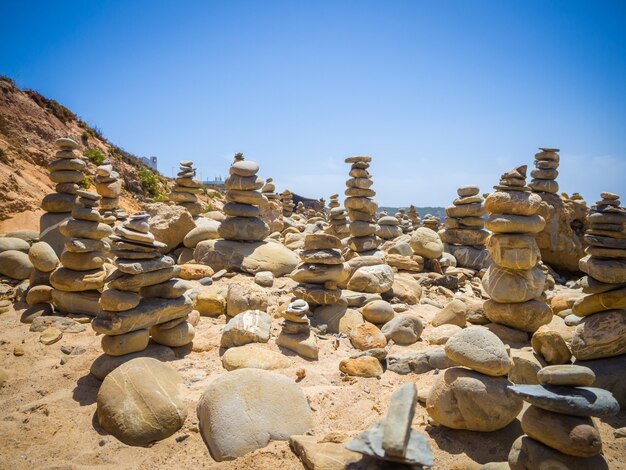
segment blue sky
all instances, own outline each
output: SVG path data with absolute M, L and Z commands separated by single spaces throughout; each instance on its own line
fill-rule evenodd
M 21 87 L 33 88 L 69 107 L 124 149 L 143 156 L 157 155 L 161 172 L 169 176 L 180 159 L 193 159 L 205 178 L 225 174 L 235 151 L 261 164 L 260 176 L 274 178 L 278 187 L 314 198 L 343 191 L 348 169 L 343 158 L 356 154 L 371 155 L 377 199 L 381 205 L 449 205 L 459 184 L 476 184 L 489 192 L 501 173 L 522 163 L 531 166 L 537 146 L 561 147 L 560 185 L 563 192 L 580 192 L 592 203 L 601 191 L 626 192 L 626 2 L 592 1 L 345 1 L 56 1 L 3 2 L 0 23 L 0 73 L 13 77 Z

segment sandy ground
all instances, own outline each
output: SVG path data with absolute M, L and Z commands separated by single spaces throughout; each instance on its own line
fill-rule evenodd
M 40 333 L 29 332 L 29 326 L 18 321 L 25 305 L 15 305 L 15 309 L 0 315 L 0 367 L 9 372 L 9 378 L 0 390 L 0 469 L 77 469 L 92 468 L 115 469 L 195 468 L 236 469 L 262 468 L 301 469 L 302 465 L 286 442 L 275 442 L 236 461 L 218 463 L 212 459 L 197 429 L 196 404 L 208 382 L 218 374 L 226 373 L 220 362 L 219 339 L 226 318 L 201 318 L 192 348 L 177 348 L 177 360 L 170 363 L 184 378 L 183 395 L 188 407 L 188 416 L 183 428 L 172 436 L 147 448 L 126 446 L 106 433 L 97 423 L 95 402 L 100 382 L 89 374 L 90 365 L 101 352 L 98 338 L 89 326 L 85 332 L 65 335 L 59 342 L 45 347 L 39 340 Z M 418 388 L 429 386 L 434 380 L 436 371 L 418 375 L 413 374 L 402 376 L 387 370 L 380 379 L 342 378 L 338 368 L 339 361 L 355 351 L 344 337 L 335 350 L 331 334 L 328 340 L 321 340 L 320 361 L 312 362 L 291 354 L 292 367 L 277 372 L 296 381 L 296 369 L 303 368 L 307 376 L 299 383 L 309 400 L 315 416 L 315 435 L 322 436 L 332 432 L 345 433 L 347 439 L 384 417 L 392 391 L 400 384 L 415 381 Z M 433 450 L 436 469 L 476 468 L 478 463 L 506 460 L 512 443 L 522 432 L 518 419 L 499 432 L 483 433 L 451 430 L 430 424 L 424 407 L 418 403 L 413 426 L 427 435 Z M 612 469 L 626 469 L 626 439 L 616 440 L 612 430 L 626 425 L 626 412 L 598 424 L 604 444 L 604 454 Z M 390 353 L 431 348 L 424 340 L 408 347 L 393 345 L 388 349 Z M 61 351 L 62 346 L 83 346 L 87 352 L 76 356 L 68 356 Z M 273 339 L 279 332 L 279 320 L 275 319 L 272 332 Z M 13 355 L 16 347 L 24 349 L 24 356 Z M 279 351 L 272 338 L 266 347 Z M 280 291 L 275 289 L 274 304 L 280 299 Z M 422 336 L 428 336 L 429 326 Z

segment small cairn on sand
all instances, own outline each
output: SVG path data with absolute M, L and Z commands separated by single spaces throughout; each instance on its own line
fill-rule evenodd
M 388 411 L 384 419 L 378 422 L 346 444 L 347 449 L 381 461 L 390 466 L 385 468 L 420 468 L 433 466 L 433 458 L 431 449 L 425 436 L 411 428 L 417 400 L 417 392 L 415 384 L 411 383 L 400 387 L 392 394 Z M 378 465 L 371 465 L 366 468 L 384 468 Z
M 616 356 L 626 353 L 626 280 L 626 209 L 620 206 L 619 195 L 603 191 L 600 201 L 591 207 L 591 211 L 587 218 L 587 230 L 584 237 L 588 245 L 586 249 L 587 256 L 580 260 L 580 270 L 588 274 L 579 281 L 587 295 L 575 301 L 572 310 L 573 314 L 583 318 L 577 326 L 571 345 L 572 354 L 579 360 L 589 360 Z
M 304 205 L 302 201 L 299 201 L 297 205 L 296 206 L 295 212 L 300 215 L 305 215 L 306 210 Z
M 540 148 L 541 152 L 535 154 L 535 169 L 531 171 L 531 175 L 532 179 L 528 186 L 534 191 L 539 192 L 544 192 L 554 194 L 558 193 L 559 187 L 558 183 L 555 181 L 558 175 L 559 157 L 559 149 L 553 148 Z
M 122 182 L 119 178 L 119 173 L 113 170 L 109 160 L 106 160 L 96 168 L 96 174 L 94 178 L 97 193 L 103 197 L 100 200 L 100 212 L 102 216 L 102 222 L 108 225 L 113 226 L 117 220 L 123 220 L 128 216 L 125 212 L 118 209 L 119 203 L 119 199 L 122 189 Z
M 330 209 L 339 208 L 341 205 L 338 199 L 339 197 L 339 195 L 338 194 L 334 194 L 329 197 L 328 209 L 329 208 Z
M 483 261 L 486 257 L 485 248 L 486 241 L 490 233 L 484 230 L 484 218 L 485 210 L 483 204 L 484 198 L 480 195 L 478 186 L 462 186 L 457 191 L 458 197 L 453 201 L 453 205 L 445 209 L 447 217 L 444 222 L 444 229 L 439 231 L 440 238 L 446 244 L 445 250 L 453 255 L 457 260 L 458 266 L 473 269 L 481 269 Z
M 259 206 L 268 201 L 259 190 L 264 186 L 263 180 L 257 176 L 259 165 L 255 162 L 248 160 L 244 160 L 243 155 L 237 154 L 234 161 L 229 170 L 230 175 L 225 183 L 226 191 L 226 203 L 223 209 L 226 216 L 219 228 L 219 236 L 227 240 L 240 241 L 262 241 L 269 235 L 270 230 L 267 224 L 259 217 L 260 213 Z
M 307 302 L 301 299 L 297 299 L 290 303 L 282 314 L 284 319 L 281 332 L 276 339 L 276 345 L 295 352 L 301 356 L 309 359 L 318 360 L 319 349 L 315 336 L 311 330 L 308 314 L 310 314 L 309 306 Z
M 422 224 L 425 227 L 437 232 L 439 229 L 441 222 L 440 218 L 435 216 L 431 214 L 426 214 L 424 217 Z
M 494 233 L 488 239 L 487 248 L 493 261 L 482 279 L 483 287 L 491 299 L 484 303 L 484 314 L 493 322 L 527 332 L 533 333 L 541 326 L 550 322 L 552 316 L 552 312 L 543 295 L 546 277 L 539 265 L 540 253 L 534 235 L 540 232 L 545 226 L 544 218 L 536 214 L 542 199 L 526 186 L 526 166 L 520 166 L 502 175 L 499 185 L 495 186 L 496 191 L 488 196 L 485 202 L 485 207 L 489 216 L 486 223 L 487 228 Z
M 275 193 L 276 188 L 273 182 L 273 178 L 267 178 L 264 184 L 261 189 L 262 194 L 270 201 L 275 201 L 279 200 L 279 195 Z
M 186 282 L 174 278 L 179 274 L 181 269 L 172 258 L 161 254 L 159 250 L 166 246 L 156 241 L 148 226 L 149 214 L 138 214 L 130 217 L 130 219 L 115 227 L 115 234 L 111 237 L 116 269 L 111 275 L 100 300 L 102 310 L 92 322 L 92 327 L 96 332 L 104 335 L 101 344 L 106 355 L 119 356 L 143 350 L 147 347 L 150 337 L 157 343 L 172 347 L 179 347 L 190 343 L 194 336 L 194 328 L 187 320 L 193 306 L 191 298 L 186 295 L 188 287 Z
M 283 217 L 288 218 L 293 215 L 295 205 L 292 198 L 292 193 L 287 189 L 282 192 L 280 197 L 283 209 Z
M 401 220 L 394 216 L 384 215 L 377 220 L 378 228 L 376 231 L 376 235 L 384 240 L 390 240 L 402 235 Z
M 601 454 L 602 442 L 600 432 L 590 417 L 603 418 L 618 414 L 620 405 L 610 392 L 604 389 L 591 387 L 595 380 L 595 373 L 590 368 L 574 365 L 557 365 L 545 367 L 538 372 L 539 385 L 516 385 L 508 387 L 512 392 L 530 404 L 521 418 L 521 425 L 525 435 L 520 436 L 513 444 L 508 459 L 510 469 L 540 468 L 543 462 L 549 462 L 556 468 L 587 469 L 608 469 L 607 463 Z
M 515 396 L 508 388 L 512 383 L 506 378 L 512 366 L 512 362 L 504 343 L 493 333 L 481 326 L 471 326 L 456 333 L 445 343 L 444 351 L 447 358 L 462 367 L 451 367 L 439 374 L 428 395 L 426 402 L 426 410 L 437 423 L 453 429 L 462 429 L 476 431 L 489 432 L 504 428 L 516 418 L 522 408 L 522 400 Z
M 351 178 L 346 181 L 347 188 L 345 192 L 346 198 L 345 203 L 351 222 L 349 227 L 351 236 L 348 242 L 348 246 L 354 253 L 361 253 L 376 250 L 382 241 L 376 235 L 377 226 L 375 219 L 377 204 L 372 198 L 376 193 L 371 188 L 372 184 L 371 175 L 368 170 L 371 160 L 370 156 L 356 156 L 346 158 L 345 162 L 351 164 L 351 168 L 349 174 Z
M 55 145 L 58 149 L 53 160 L 48 165 L 50 181 L 56 183 L 55 192 L 48 194 L 43 198 L 41 206 L 46 213 L 40 219 L 40 240 L 49 244 L 59 257 L 62 253 L 64 240 L 59 231 L 59 227 L 62 222 L 68 219 L 77 199 L 76 193 L 79 188 L 78 183 L 82 181 L 84 177 L 85 161 L 73 151 L 79 148 L 79 144 L 70 138 L 60 138 L 55 141 Z
M 415 206 L 413 205 L 409 206 L 408 218 L 414 228 L 416 228 L 420 223 L 420 217 Z
M 98 209 L 100 195 L 89 191 L 77 190 L 78 201 L 72 211 L 71 218 L 62 223 L 60 227 L 61 234 L 69 239 L 64 246 L 64 250 L 60 258 L 61 266 L 51 274 L 50 279 L 51 284 L 54 288 L 52 292 L 52 299 L 57 310 L 67 313 L 75 314 L 96 315 L 98 311 L 98 301 L 108 272 L 103 266 L 107 259 L 107 254 L 110 248 L 109 242 L 103 240 L 112 234 L 112 230 L 109 225 L 102 223 L 102 217 Z
M 199 201 L 197 195 L 202 193 L 202 182 L 196 179 L 196 170 L 193 166 L 193 161 L 184 160 L 180 162 L 179 171 L 175 180 L 175 184 L 169 196 L 169 199 L 179 205 L 186 208 L 193 217 L 198 216 L 203 213 L 204 208 L 203 204 Z
M 342 208 L 338 200 L 339 194 L 334 194 L 330 196 L 330 200 L 328 205 L 329 209 L 329 226 L 326 231 L 326 232 L 339 238 L 339 239 L 343 239 L 350 235 L 347 219 L 347 214 L 346 209 Z

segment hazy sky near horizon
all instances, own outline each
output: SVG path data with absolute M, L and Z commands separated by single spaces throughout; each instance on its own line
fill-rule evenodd
M 31 88 L 67 106 L 117 144 L 134 154 L 159 157 L 159 170 L 169 177 L 180 159 L 192 159 L 205 179 L 225 174 L 235 151 L 260 164 L 262 177 L 273 177 L 279 190 L 287 188 L 303 196 L 318 198 L 344 191 L 348 168 L 343 159 L 351 155 L 371 155 L 377 202 L 384 206 L 442 206 L 450 204 L 459 185 L 476 184 L 488 192 L 503 172 L 523 163 L 532 167 L 537 146 L 552 146 L 561 148 L 560 190 L 580 193 L 592 203 L 601 191 L 626 192 L 626 1 L 529 0 L 507 1 L 195 1 L 121 0 L 99 1 L 33 1 L 3 2 L 0 24 L 0 73 L 14 78 L 20 87 Z

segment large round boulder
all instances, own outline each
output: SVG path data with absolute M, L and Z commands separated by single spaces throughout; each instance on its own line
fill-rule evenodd
M 440 257 L 443 252 L 443 244 L 437 232 L 425 227 L 420 227 L 414 231 L 411 237 L 410 244 L 415 254 L 422 256 L 428 259 L 435 259 Z

